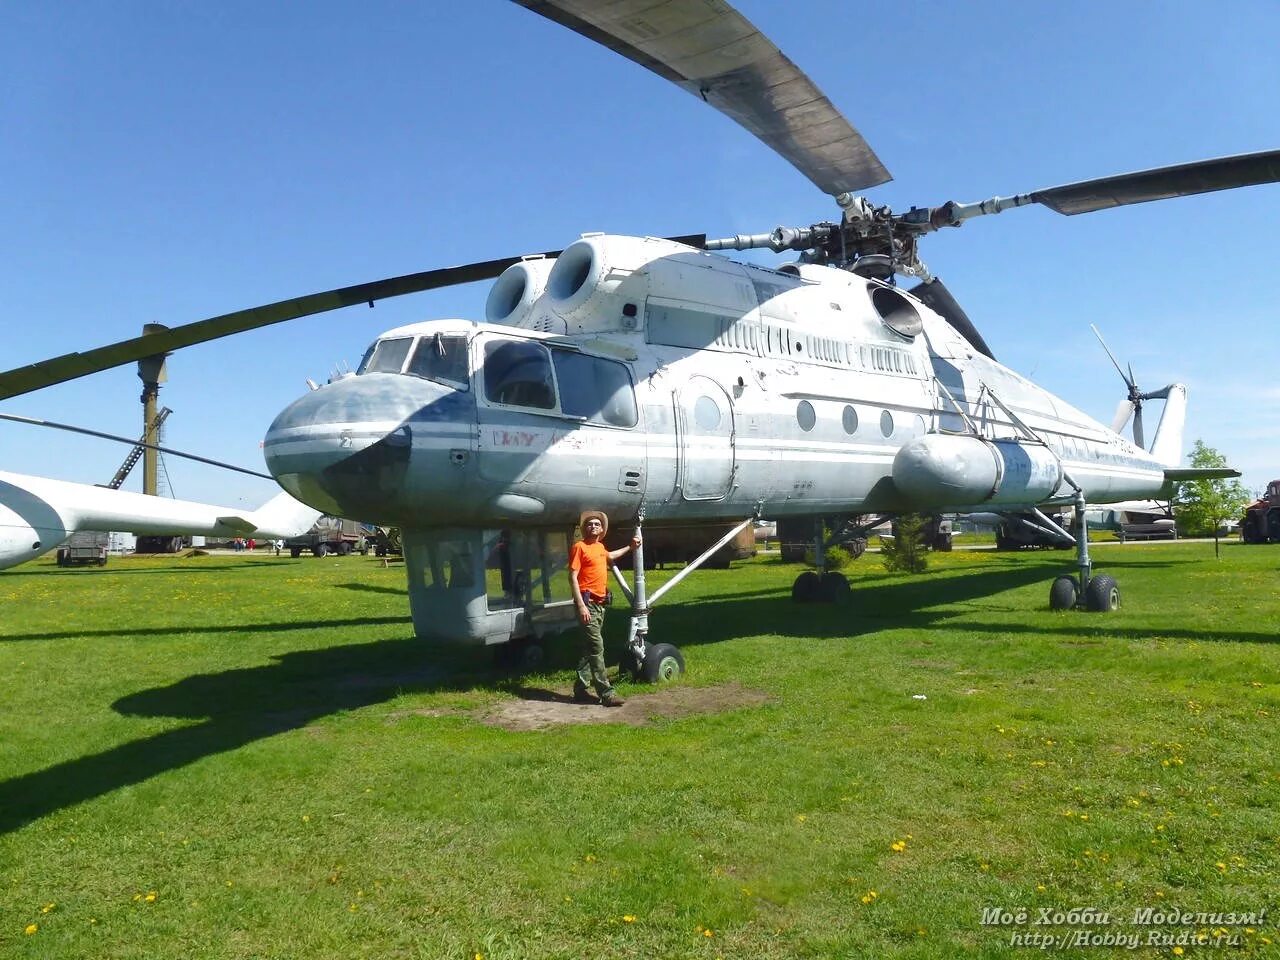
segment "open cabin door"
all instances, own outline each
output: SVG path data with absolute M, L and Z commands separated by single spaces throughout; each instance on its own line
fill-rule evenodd
M 718 500 L 727 495 L 732 486 L 735 464 L 733 408 L 729 396 L 720 385 L 708 377 L 693 376 L 676 393 L 676 420 L 679 437 L 679 484 L 684 500 Z

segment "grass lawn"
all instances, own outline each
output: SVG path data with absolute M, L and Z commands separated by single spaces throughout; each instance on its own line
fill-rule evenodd
M 1219 955 L 1216 949 L 1176 942 L 1198 934 L 1237 941 L 1228 956 L 1280 956 L 1280 758 L 1280 547 L 1228 545 L 1215 562 L 1212 544 L 1106 546 L 1095 551 L 1098 570 L 1118 577 L 1125 605 L 1113 615 L 1049 612 L 1048 585 L 1071 555 L 952 552 L 919 576 L 886 576 L 874 554 L 849 567 L 854 597 L 845 607 L 794 607 L 788 593 L 798 568 L 768 558 L 695 574 L 652 616 L 652 638 L 681 645 L 690 669 L 675 690 L 623 687 L 632 704 L 703 690 L 718 709 L 658 716 L 646 723 L 566 723 L 520 731 L 492 723 L 506 706 L 568 688 L 571 643 L 556 643 L 547 675 L 514 679 L 491 672 L 482 656 L 435 651 L 412 638 L 402 571 L 369 558 L 210 557 L 114 560 L 104 569 L 61 570 L 48 560 L 0 573 L 5 615 L 0 635 L 0 956 L 19 958 L 154 958 L 925 957 L 1027 956 L 1028 936 L 1138 936 L 1130 956 Z M 1160 925 L 1133 924 L 1134 910 L 1267 913 L 1255 923 L 1208 917 Z M 1039 909 L 1105 911 L 1111 921 L 1035 924 Z M 1007 927 L 982 923 L 984 909 L 1028 910 Z M 607 632 L 620 643 L 626 616 L 615 606 Z

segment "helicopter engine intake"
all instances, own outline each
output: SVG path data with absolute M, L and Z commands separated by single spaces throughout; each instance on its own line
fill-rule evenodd
M 488 322 L 517 327 L 535 325 L 529 323 L 535 304 L 546 289 L 548 277 L 557 261 L 553 258 L 531 257 L 514 264 L 506 269 L 494 283 L 486 301 L 485 313 Z
M 1055 453 L 1043 445 L 1008 439 L 994 440 L 968 435 L 929 434 L 908 442 L 895 455 L 892 478 L 899 491 L 912 501 L 933 506 L 975 506 L 981 504 L 1035 504 L 1053 496 L 1063 481 L 1063 466 Z

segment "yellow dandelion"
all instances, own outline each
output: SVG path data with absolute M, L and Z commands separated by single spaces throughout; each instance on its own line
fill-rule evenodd
M 1184 954 L 1184 949 L 1180 946 L 1175 946 L 1171 949 L 1174 956 L 1180 956 Z
M 982 862 L 979 866 L 981 871 L 986 872 L 990 871 L 990 864 L 986 862 Z
M 589 853 L 584 856 L 584 862 L 591 863 L 596 862 L 596 857 L 592 854 Z
M 1220 861 L 1215 863 L 1215 867 L 1221 872 L 1226 872 L 1227 868 L 1226 864 Z
M 634 923 L 637 918 L 633 915 L 628 914 L 623 916 L 622 919 L 624 923 Z
M 1046 892 L 1046 886 L 1042 884 L 1038 884 L 1035 889 L 1038 893 L 1042 893 Z
M 905 851 L 906 847 L 906 842 L 903 840 L 899 840 L 894 842 L 890 845 L 892 850 L 899 853 Z
M 154 903 L 157 898 L 157 893 L 154 891 L 149 891 L 143 898 L 144 901 L 148 903 Z
M 1088 821 L 1091 817 L 1087 814 L 1080 814 L 1079 819 L 1083 821 Z
M 571 896 L 565 895 L 563 899 L 565 903 L 571 903 L 573 902 L 573 898 Z
M 229 888 L 233 886 L 233 881 L 228 879 L 225 883 L 225 885 Z
M 802 814 L 798 814 L 794 817 L 797 823 L 803 823 L 807 820 L 806 815 Z
M 31 923 L 24 928 L 24 934 L 29 936 L 35 934 L 39 928 L 37 923 Z
M 50 902 L 41 907 L 41 914 L 47 914 L 55 909 L 56 904 L 54 902 Z
M 304 814 L 301 819 L 304 823 L 306 822 L 310 822 L 310 815 Z
M 137 902 L 141 900 L 143 895 L 141 893 L 137 893 L 132 897 L 133 902 Z
M 473 956 L 473 960 L 484 960 L 484 956 L 481 952 L 476 952 Z
M 707 938 L 714 937 L 714 932 L 710 929 L 704 929 L 702 935 Z

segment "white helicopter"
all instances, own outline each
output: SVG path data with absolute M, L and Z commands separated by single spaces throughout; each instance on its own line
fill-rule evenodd
M 649 642 L 649 613 L 667 591 L 754 518 L 812 518 L 819 571 L 800 574 L 792 590 L 796 601 L 839 600 L 849 591 L 843 576 L 823 571 L 823 520 L 855 536 L 854 516 L 872 525 L 901 512 L 1005 510 L 1051 523 L 1040 508 L 1070 504 L 1083 535 L 1085 504 L 1156 497 L 1178 480 L 1235 473 L 1178 469 L 1186 389 L 1174 384 L 1149 451 L 1000 364 L 958 304 L 918 257 L 919 238 L 967 219 L 1033 203 L 1067 214 L 1280 180 L 1280 150 L 1075 183 L 1005 198 L 896 212 L 853 193 L 886 182 L 890 175 L 860 135 L 780 51 L 728 4 L 672 3 L 655 15 L 647 3 L 518 0 L 524 7 L 596 40 L 684 88 L 741 123 L 835 199 L 834 220 L 719 240 L 588 235 L 561 251 L 428 271 L 244 310 L 0 374 L 0 398 L 219 337 L 342 307 L 496 276 L 483 320 L 437 320 L 400 327 L 377 338 L 354 375 L 313 390 L 277 416 L 263 444 L 269 471 L 287 491 L 317 510 L 402 528 L 415 632 L 426 639 L 475 644 L 517 643 L 533 653 L 539 639 L 574 622 L 565 564 L 574 523 L 584 507 L 608 511 L 615 525 L 735 521 L 734 529 L 658 591 L 647 593 L 641 556 L 630 584 L 615 570 L 632 610 L 623 669 L 654 680 L 681 672 L 684 658 L 671 644 Z M 1120 592 L 1112 576 L 1093 576 L 1087 539 L 1057 529 L 1076 544 L 1078 573 L 1052 582 L 1050 607 L 1115 610 Z M 728 260 L 715 251 L 758 247 L 799 253 L 799 260 L 773 269 Z M 895 285 L 898 275 L 921 281 L 910 292 Z

